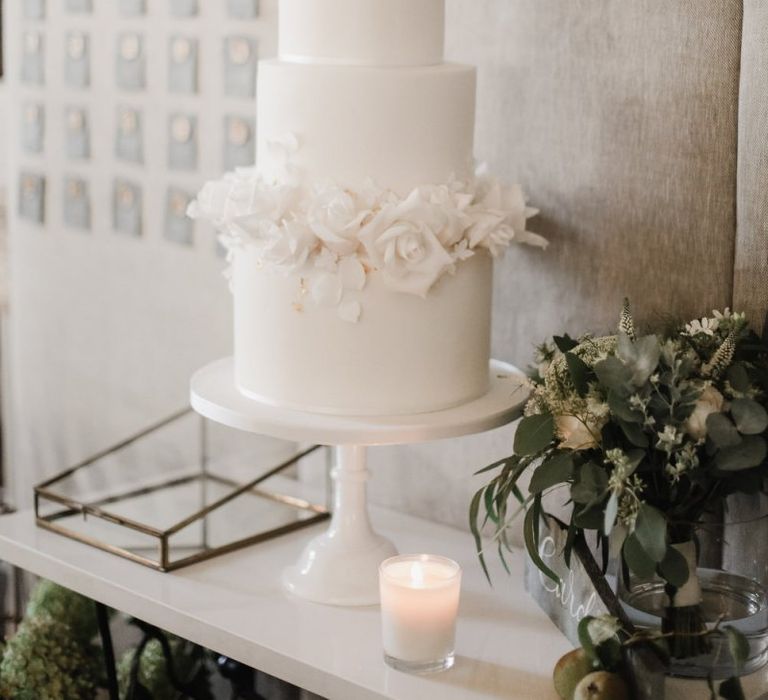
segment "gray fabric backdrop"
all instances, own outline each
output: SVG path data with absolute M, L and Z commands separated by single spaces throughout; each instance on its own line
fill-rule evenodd
M 746 309 L 753 318 L 762 320 L 762 315 L 768 312 L 768 49 L 768 4 L 762 0 L 745 0 L 744 5 L 744 19 L 739 106 L 739 121 L 737 223 L 735 254 L 734 306 Z
M 612 328 L 623 296 L 630 295 L 640 320 L 650 322 L 665 314 L 694 315 L 736 302 L 756 317 L 768 302 L 765 187 L 768 180 L 768 130 L 766 111 L 768 9 L 758 0 L 671 0 L 448 0 L 448 57 L 479 65 L 477 152 L 497 173 L 523 181 L 532 201 L 543 212 L 536 227 L 553 241 L 548 252 L 513 250 L 497 268 L 494 355 L 525 366 L 534 344 L 554 332 Z M 27 502 L 33 482 L 167 412 L 186 399 L 186 378 L 201 363 L 229 347 L 229 304 L 208 237 L 201 236 L 192 250 L 178 250 L 163 243 L 162 234 L 148 225 L 143 242 L 121 239 L 99 225 L 90 237 L 59 230 L 54 218 L 44 232 L 12 218 L 12 273 L 10 339 L 3 356 L 11 390 L 5 397 L 10 443 L 7 463 L 15 475 L 21 502 Z M 373 498 L 403 509 L 464 527 L 473 471 L 511 448 L 511 430 L 415 448 L 374 450 Z M 206 35 L 204 18 L 176 26 L 157 2 L 148 4 L 153 16 L 149 39 L 162 57 L 168 33 L 194 29 Z M 52 8 L 47 25 L 50 70 L 45 95 L 58 94 L 60 36 L 75 19 L 57 20 Z M 202 79 L 200 96 L 183 101 L 204 116 L 221 91 L 218 68 Z M 92 173 L 111 173 L 112 121 L 94 124 L 96 143 L 104 146 Z M 257 28 L 263 56 L 274 47 L 274 1 L 264 0 Z M 7 66 L 13 82 L 18 74 L 19 41 L 11 33 Z M 113 63 L 92 66 L 96 84 L 109 85 Z M 98 18 L 85 24 L 102 41 L 111 43 L 116 26 L 102 33 Z M 219 151 L 211 152 L 197 178 L 215 174 Z M 60 164 L 51 157 L 32 163 L 59 176 Z M 165 125 L 167 100 L 158 82 L 158 118 Z M 60 131 L 59 112 L 53 113 L 49 135 L 55 147 Z M 18 27 L 17 2 L 5 5 Z M 218 3 L 200 3 L 203 12 L 217 12 Z M 17 97 L 30 97 L 17 84 L 10 85 Z M 164 168 L 162 153 L 147 169 Z M 24 158 L 14 153 L 15 168 Z M 146 221 L 159 219 L 153 209 Z

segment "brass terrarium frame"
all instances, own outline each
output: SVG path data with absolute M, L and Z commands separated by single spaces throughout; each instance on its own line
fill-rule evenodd
M 261 488 L 263 482 L 282 473 L 316 450 L 327 449 L 317 445 L 303 449 L 244 484 L 210 470 L 207 420 L 201 417 L 199 435 L 199 472 L 143 486 L 139 485 L 92 500 L 81 499 L 62 493 L 58 487 L 75 473 L 86 470 L 105 458 L 111 456 L 194 412 L 190 409 L 185 409 L 96 454 L 35 487 L 34 492 L 36 523 L 43 528 L 162 572 L 169 572 L 321 522 L 330 516 L 329 508 L 304 499 Z M 205 487 L 206 482 L 217 484 L 231 490 L 170 526 L 162 529 L 110 511 L 110 505 L 196 482 Z M 296 511 L 294 521 L 241 537 L 216 547 L 208 545 L 207 518 L 236 499 L 250 497 L 265 499 Z M 64 519 L 81 514 L 84 520 L 91 518 L 124 528 L 125 532 L 139 533 L 156 543 L 148 547 L 130 548 L 110 543 L 92 534 L 80 532 L 62 523 Z M 201 526 L 201 543 L 193 548 L 203 550 L 177 557 L 173 556 L 172 538 L 180 532 L 197 523 Z M 136 551 L 154 549 L 160 554 L 155 557 Z M 43 513 L 44 506 L 53 507 L 52 512 Z

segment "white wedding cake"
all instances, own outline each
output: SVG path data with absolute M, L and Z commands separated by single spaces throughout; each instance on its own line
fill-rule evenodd
M 235 383 L 242 393 L 258 401 L 284 407 L 344 415 L 389 415 L 428 412 L 455 406 L 483 395 L 488 389 L 493 260 L 512 240 L 543 246 L 543 239 L 525 230 L 527 211 L 521 190 L 474 171 L 473 144 L 476 79 L 474 67 L 443 62 L 444 0 L 280 0 L 279 58 L 260 62 L 257 104 L 258 150 L 257 164 L 206 184 L 190 208 L 190 216 L 213 221 L 228 251 L 235 315 Z

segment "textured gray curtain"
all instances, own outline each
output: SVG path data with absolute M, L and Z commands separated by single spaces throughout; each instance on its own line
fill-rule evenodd
M 513 250 L 498 274 L 496 352 L 524 363 L 530 355 L 532 343 L 554 332 L 613 329 L 623 295 L 631 297 L 639 321 L 656 323 L 661 315 L 693 316 L 732 303 L 742 16 L 741 0 L 518 0 L 505 2 L 507 38 L 481 66 L 479 113 L 481 117 L 480 148 L 495 168 L 520 178 L 542 215 L 536 227 L 553 241 L 547 253 Z M 481 22 L 487 27 L 498 25 L 499 2 L 479 0 L 487 11 Z M 510 142 L 500 149 L 499 138 Z
M 745 0 L 739 100 L 737 215 L 734 273 L 734 306 L 746 309 L 755 321 L 762 321 L 768 309 L 768 4 L 763 0 Z

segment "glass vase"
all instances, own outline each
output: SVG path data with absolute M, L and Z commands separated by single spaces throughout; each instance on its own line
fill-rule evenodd
M 768 527 L 768 499 L 762 495 L 758 497 L 740 497 L 740 501 L 727 510 L 725 516 L 716 523 L 701 523 L 694 528 L 692 544 L 688 546 L 696 569 L 695 580 L 690 578 L 685 587 L 687 600 L 676 603 L 684 606 L 682 627 L 690 632 L 668 640 L 672 651 L 669 674 L 682 677 L 723 679 L 733 675 L 744 675 L 754 672 L 768 661 Z M 631 574 L 628 581 L 619 576 L 619 598 L 631 621 L 639 628 L 669 632 L 671 628 L 681 629 L 680 608 L 671 604 L 676 596 L 659 577 L 642 579 Z M 731 655 L 727 638 L 724 634 L 698 635 L 696 629 L 712 629 L 717 626 L 733 626 L 746 637 L 750 647 L 746 663 L 738 670 Z

